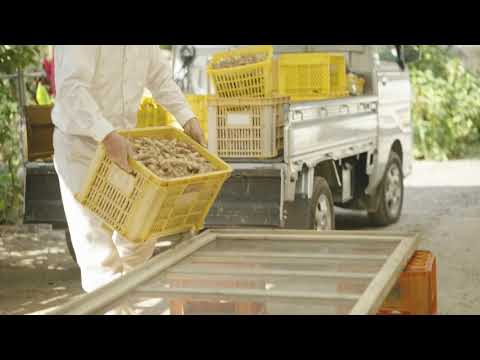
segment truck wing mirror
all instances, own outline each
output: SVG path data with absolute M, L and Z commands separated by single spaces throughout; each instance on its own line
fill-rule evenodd
M 404 49 L 404 62 L 408 64 L 413 63 L 419 60 L 420 56 L 420 52 L 417 47 L 411 46 L 405 46 Z

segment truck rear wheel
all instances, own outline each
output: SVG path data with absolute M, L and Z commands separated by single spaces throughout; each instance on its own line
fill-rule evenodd
M 76 256 L 75 253 L 71 240 L 70 234 L 68 229 L 66 230 L 65 231 L 65 237 L 69 253 L 73 259 L 76 264 L 77 264 Z
M 404 190 L 402 164 L 399 154 L 392 152 L 388 163 L 384 177 L 378 189 L 380 198 L 380 202 L 377 212 L 369 212 L 369 218 L 372 224 L 378 226 L 385 226 L 396 223 L 399 219 L 401 215 L 403 204 Z
M 310 228 L 317 231 L 326 231 L 335 229 L 335 216 L 333 198 L 330 188 L 325 179 L 319 177 L 314 179 L 314 186 L 311 207 Z

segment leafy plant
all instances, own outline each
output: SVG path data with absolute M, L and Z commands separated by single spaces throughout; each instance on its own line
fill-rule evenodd
M 42 46 L 6 45 L 0 45 L 0 223 L 14 223 L 19 220 L 22 201 L 22 187 L 17 176 L 21 162 L 21 158 L 19 142 L 20 131 L 19 124 L 16 84 L 15 79 L 2 77 L 2 74 L 15 74 L 18 69 L 26 69 L 39 63 L 39 60 L 45 50 Z
M 38 61 L 39 57 L 42 53 L 41 46 L 13 45 L 0 45 L 0 73 L 9 74 L 15 73 L 19 69 L 25 69 L 34 64 Z M 44 48 L 42 52 L 46 52 Z
M 415 100 L 413 106 L 413 117 L 415 133 L 415 157 L 422 159 L 445 160 L 464 156 L 471 145 L 480 140 L 480 80 L 476 75 L 468 72 L 459 58 L 436 46 L 430 45 L 422 45 L 418 46 L 420 53 L 419 61 L 410 66 L 411 81 L 415 94 Z
M 19 207 L 19 203 L 21 199 L 21 189 L 17 177 L 17 171 L 19 164 L 19 156 L 18 151 L 19 147 L 18 138 L 18 132 L 16 122 L 17 107 L 10 90 L 5 84 L 7 81 L 3 80 L 0 86 L 0 223 L 5 222 L 13 222 L 16 216 L 16 211 Z

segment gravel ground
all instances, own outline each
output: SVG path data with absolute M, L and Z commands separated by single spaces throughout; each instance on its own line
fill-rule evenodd
M 441 162 L 416 162 L 411 177 L 407 177 L 403 215 L 399 222 L 389 228 L 389 230 L 418 231 L 422 233 L 423 240 L 419 248 L 432 251 L 437 258 L 438 295 L 440 314 L 456 314 L 463 315 L 480 313 L 480 262 L 477 258 L 480 254 L 480 244 L 478 235 L 480 231 L 480 161 L 472 160 Z M 342 211 L 337 217 L 337 228 L 342 229 L 368 229 L 368 223 L 364 214 L 346 211 Z
M 437 258 L 439 309 L 441 314 L 473 314 L 480 313 L 480 262 L 477 258 L 480 253 L 480 246 L 477 233 L 480 229 L 480 161 L 467 160 L 441 163 L 431 162 L 415 162 L 413 174 L 407 180 L 403 215 L 399 223 L 387 228 L 391 230 L 420 231 L 424 236 L 420 248 L 432 251 Z M 59 305 L 73 296 L 81 294 L 79 270 L 69 256 L 63 233 L 45 228 L 32 233 L 19 234 L 15 237 L 8 234 L 0 235 L 0 314 L 26 314 Z M 365 213 L 339 210 L 337 216 L 337 228 L 342 229 L 370 229 Z

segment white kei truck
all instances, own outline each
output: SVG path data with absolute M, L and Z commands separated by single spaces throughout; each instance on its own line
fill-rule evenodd
M 366 79 L 364 95 L 317 101 L 295 102 L 286 107 L 283 153 L 278 158 L 266 161 L 238 160 L 228 160 L 234 171 L 233 176 L 225 185 L 207 220 L 208 225 L 215 226 L 243 225 L 248 226 L 271 226 L 301 229 L 329 230 L 335 228 L 334 206 L 351 209 L 366 210 L 373 223 L 384 226 L 396 222 L 401 216 L 404 192 L 403 180 L 412 172 L 412 152 L 413 132 L 411 114 L 412 89 L 406 63 L 415 60 L 416 53 L 409 52 L 410 58 L 405 59 L 401 46 L 389 45 L 276 45 L 274 49 L 275 54 L 301 52 L 332 52 L 346 54 L 348 70 Z M 199 56 L 208 56 L 214 49 L 205 46 L 204 52 L 197 50 Z M 200 78 L 206 79 L 206 75 L 198 74 Z

